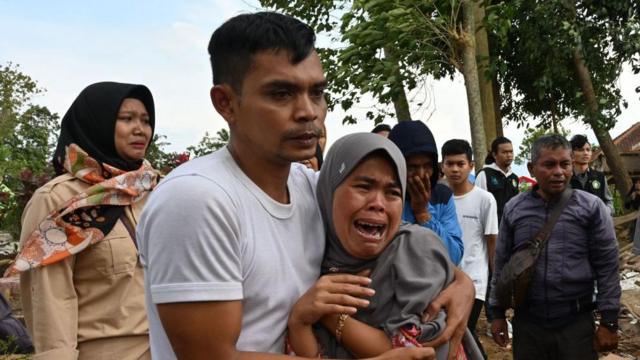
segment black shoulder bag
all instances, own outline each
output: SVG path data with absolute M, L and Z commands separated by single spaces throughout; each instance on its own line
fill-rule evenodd
M 546 222 L 538 233 L 525 245 L 514 253 L 503 267 L 499 277 L 496 280 L 496 295 L 499 305 L 506 308 L 516 308 L 522 304 L 527 293 L 530 282 L 533 276 L 537 259 L 544 249 L 546 245 L 552 230 L 563 211 L 566 207 L 573 191 L 568 186 L 554 205 Z

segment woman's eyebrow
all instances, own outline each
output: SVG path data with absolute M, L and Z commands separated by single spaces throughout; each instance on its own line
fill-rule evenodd
M 373 183 L 377 181 L 373 178 L 368 176 L 363 175 L 359 175 L 354 178 L 354 180 L 358 181 L 362 181 L 370 183 Z

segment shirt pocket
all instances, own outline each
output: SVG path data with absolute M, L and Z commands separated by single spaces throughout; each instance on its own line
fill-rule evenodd
M 116 225 L 108 235 L 101 241 L 90 246 L 76 256 L 75 277 L 81 279 L 90 279 L 100 277 L 112 277 L 119 274 L 134 272 L 137 264 L 137 251 L 133 241 L 128 234 L 121 223 L 117 221 Z

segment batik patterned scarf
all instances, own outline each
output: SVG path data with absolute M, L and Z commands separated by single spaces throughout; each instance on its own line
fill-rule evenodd
M 157 185 L 158 174 L 146 160 L 138 170 L 126 172 L 106 164 L 101 164 L 75 144 L 71 144 L 67 147 L 64 162 L 66 171 L 82 181 L 92 185 L 87 190 L 72 197 L 44 219 L 26 241 L 14 262 L 5 273 L 5 276 L 11 276 L 20 272 L 55 263 L 75 254 L 104 239 L 124 212 L 124 207 L 138 201 Z

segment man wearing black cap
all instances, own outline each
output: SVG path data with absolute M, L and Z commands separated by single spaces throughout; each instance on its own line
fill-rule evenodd
M 407 198 L 403 212 L 403 221 L 419 224 L 434 231 L 443 241 L 448 250 L 450 258 L 455 265 L 459 264 L 463 254 L 463 245 L 460 227 L 457 218 L 452 191 L 444 185 L 438 183 L 439 174 L 438 159 L 438 152 L 434 137 L 426 125 L 419 121 L 402 121 L 393 128 L 387 137 L 400 148 L 407 162 L 408 189 Z

